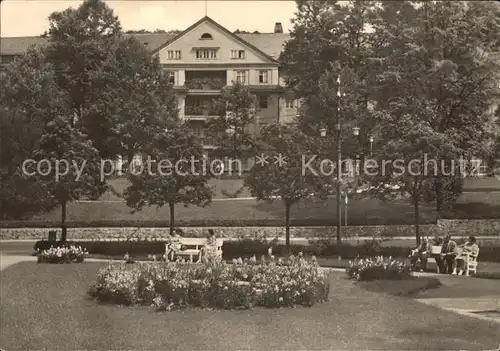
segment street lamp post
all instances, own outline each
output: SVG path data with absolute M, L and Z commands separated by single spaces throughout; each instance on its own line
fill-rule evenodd
M 369 137 L 370 149 L 370 157 L 372 156 L 373 148 L 374 137 L 372 136 Z
M 340 244 L 341 241 L 342 227 L 342 199 L 341 192 L 342 170 L 341 165 L 342 161 L 341 144 L 341 126 L 338 122 L 336 126 L 337 138 L 337 181 L 336 186 L 337 214 L 337 240 Z M 347 228 L 347 191 L 344 195 L 346 209 L 345 210 L 345 214 L 346 216 L 345 221 L 345 225 Z M 327 133 L 327 128 L 321 128 L 320 133 L 321 137 L 326 137 Z M 358 136 L 360 128 L 355 127 L 351 130 L 353 131 L 353 135 Z

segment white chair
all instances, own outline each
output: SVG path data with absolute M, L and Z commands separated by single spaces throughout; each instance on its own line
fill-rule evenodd
M 478 263 L 477 260 L 477 256 L 474 256 L 469 253 L 467 253 L 466 252 L 464 262 L 465 260 L 465 276 L 470 276 L 471 273 L 477 273 L 477 267 Z

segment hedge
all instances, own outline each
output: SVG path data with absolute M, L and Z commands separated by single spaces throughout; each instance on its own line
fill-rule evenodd
M 302 253 L 309 256 L 326 257 L 341 257 L 347 259 L 374 257 L 379 255 L 403 258 L 408 256 L 413 247 L 383 246 L 376 242 L 368 242 L 358 245 L 343 243 L 339 244 L 323 241 L 315 241 L 308 245 L 291 245 L 290 250 L 292 254 Z M 128 252 L 131 257 L 146 257 L 150 255 L 162 255 L 165 251 L 165 242 L 144 240 L 134 241 L 88 241 L 74 242 L 75 245 L 79 245 L 87 249 L 90 254 L 121 257 Z M 255 255 L 259 258 L 268 253 L 268 249 L 272 247 L 274 256 L 287 256 L 286 247 L 281 244 L 251 239 L 243 239 L 235 241 L 225 241 L 223 245 L 223 258 L 227 260 L 249 257 Z M 479 261 L 500 262 L 500 247 L 492 245 L 486 246 L 482 245 L 480 251 Z M 55 246 L 61 245 L 60 241 L 55 243 L 44 240 L 36 243 L 34 247 L 35 252 L 38 249 L 43 250 Z

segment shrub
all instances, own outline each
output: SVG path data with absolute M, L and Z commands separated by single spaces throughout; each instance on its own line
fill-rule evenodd
M 357 259 L 350 262 L 349 266 L 346 270 L 346 274 L 349 279 L 360 281 L 368 281 L 385 279 L 392 280 L 398 280 L 405 279 L 410 277 L 410 265 L 397 260 L 392 259 L 392 257 L 387 257 L 379 256 L 374 258 Z
M 126 305 L 140 304 L 145 305 L 155 305 L 158 309 L 169 310 L 175 308 L 192 307 L 225 309 L 261 307 L 284 307 L 298 305 L 311 306 L 327 299 L 329 291 L 329 277 L 321 273 L 316 261 L 308 262 L 301 256 L 291 256 L 286 259 L 275 259 L 273 255 L 263 258 L 262 263 L 258 264 L 256 258 L 234 260 L 232 264 L 210 261 L 199 265 L 187 264 L 180 261 L 173 263 L 148 262 L 135 265 L 113 264 L 99 271 L 97 279 L 89 291 L 90 297 L 100 301 Z
M 325 241 L 314 241 L 307 245 L 290 245 L 290 253 L 296 255 L 301 252 L 307 256 L 328 257 L 341 257 L 346 259 L 365 258 L 380 256 L 406 257 L 415 246 L 386 246 L 377 241 L 371 241 L 359 244 L 338 243 L 324 240 Z M 84 247 L 90 254 L 103 255 L 111 257 L 121 257 L 128 252 L 131 257 L 142 257 L 147 258 L 148 255 L 163 255 L 165 251 L 165 241 L 142 240 L 112 241 L 89 241 L 68 242 L 66 243 Z M 254 255 L 258 257 L 267 254 L 268 249 L 272 248 L 275 256 L 287 256 L 286 247 L 280 244 L 263 240 L 246 239 L 231 241 L 225 240 L 222 248 L 224 261 L 240 257 L 249 258 Z M 497 252 L 500 248 L 500 243 L 489 240 L 479 243 L 480 249 L 479 261 L 485 261 L 500 262 L 500 256 Z M 65 244 L 60 242 L 38 241 L 34 247 L 35 251 L 48 249 L 52 246 L 56 247 Z
M 79 263 L 83 262 L 85 257 L 88 253 L 85 249 L 80 246 L 70 245 L 63 245 L 56 247 L 51 247 L 47 249 L 38 252 L 38 263 Z

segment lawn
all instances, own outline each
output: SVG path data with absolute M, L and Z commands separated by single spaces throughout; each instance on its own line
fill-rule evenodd
M 250 195 L 246 189 L 238 198 L 225 198 L 221 193 L 223 188 L 232 194 L 243 186 L 242 179 L 212 179 L 211 183 L 215 189 L 214 202 L 209 206 L 204 208 L 192 207 L 185 207 L 181 204 L 177 205 L 175 211 L 177 221 L 241 221 L 276 220 L 280 223 L 284 222 L 285 214 L 284 206 L 279 200 L 271 203 L 249 199 Z M 169 221 L 169 210 L 167 206 L 162 208 L 148 207 L 139 212 L 131 213 L 131 209 L 117 196 L 108 192 L 101 198 L 100 202 L 91 202 L 69 203 L 67 210 L 67 221 L 83 221 L 87 222 L 109 220 L 117 221 L 124 220 L 155 221 L 160 220 Z M 362 224 L 414 224 L 414 208 L 404 200 L 384 201 L 372 198 L 361 199 L 350 199 L 348 209 L 348 221 L 351 225 Z M 450 215 L 454 218 L 500 218 L 500 192 L 490 191 L 486 192 L 464 192 Z M 336 222 L 336 199 L 333 197 L 326 200 L 307 200 L 293 206 L 291 212 L 292 220 L 328 220 L 331 224 Z M 437 217 L 433 206 L 421 206 L 421 224 L 435 223 Z M 33 217 L 32 220 L 60 221 L 60 208 L 53 211 Z M 119 178 L 110 181 L 117 193 L 122 193 L 126 187 L 127 179 Z
M 176 220 L 212 221 L 217 220 L 280 220 L 284 222 L 285 210 L 280 200 L 272 203 L 251 200 L 230 199 L 221 201 L 215 201 L 209 206 L 204 208 L 176 206 Z M 67 208 L 67 220 L 82 221 L 123 220 L 169 220 L 169 207 L 158 208 L 154 207 L 146 207 L 142 211 L 131 214 L 131 209 L 121 202 L 87 202 L 83 203 L 70 203 Z M 413 223 L 413 208 L 405 202 L 385 202 L 375 199 L 360 199 L 350 201 L 348 216 L 353 220 L 365 222 L 374 221 L 379 223 L 383 220 L 387 223 Z M 318 219 L 335 220 L 336 208 L 336 202 L 334 198 L 326 201 L 316 201 L 312 200 L 294 205 L 291 212 L 292 218 L 296 220 L 309 219 Z M 36 216 L 32 219 L 37 220 L 60 221 L 60 208 L 51 212 Z M 437 219 L 433 210 L 427 207 L 421 209 L 422 223 L 433 223 Z
M 371 292 L 345 279 L 341 272 L 332 278 L 333 287 L 331 301 L 311 308 L 242 310 L 236 311 L 214 311 L 189 309 L 181 312 L 156 313 L 149 308 L 129 308 L 100 304 L 85 299 L 85 293 L 102 264 L 88 263 L 77 265 L 39 265 L 25 262 L 11 266 L 0 273 L 0 312 L 0 345 L 1 349 L 96 350 L 113 349 L 170 350 L 291 350 L 386 349 L 390 350 L 457 349 L 492 349 L 498 346 L 498 324 L 466 317 L 457 318 L 455 314 L 437 309 L 406 298 Z

